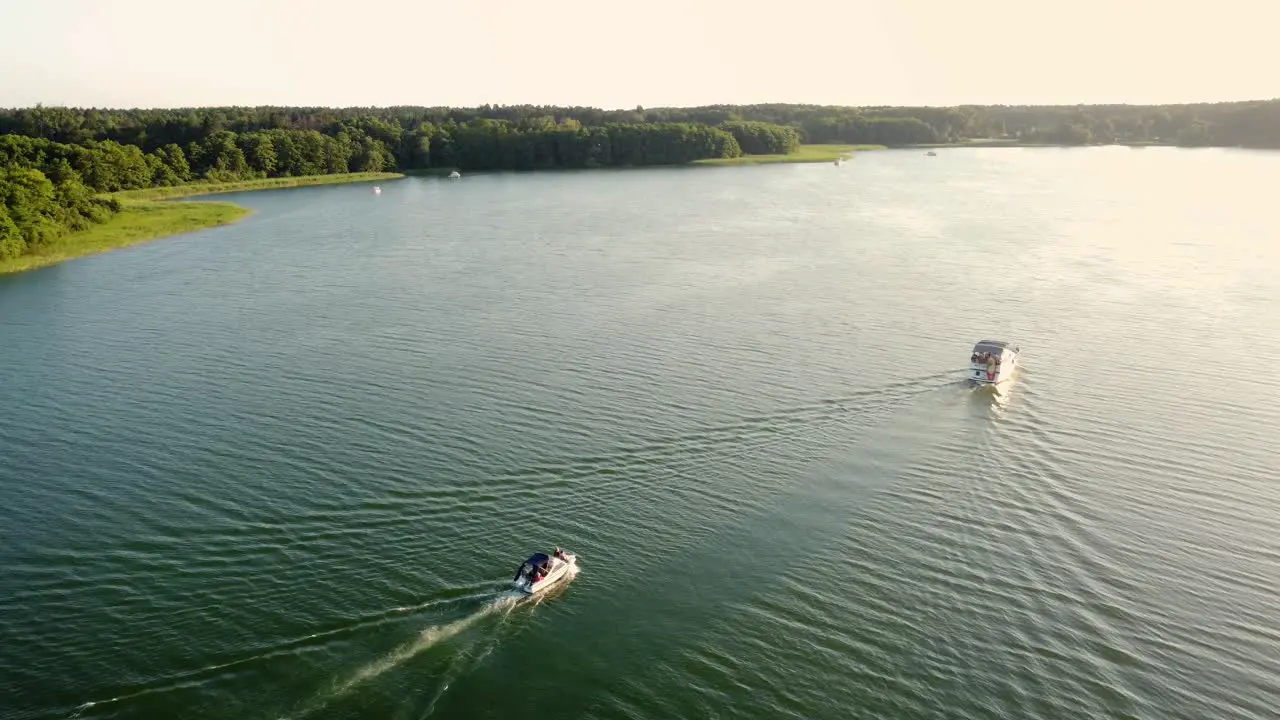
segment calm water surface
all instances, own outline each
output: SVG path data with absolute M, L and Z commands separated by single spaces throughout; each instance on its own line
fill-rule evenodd
M 1280 234 L 1274 187 L 1280 154 L 1214 150 L 1043 149 L 868 153 L 845 165 L 495 175 L 388 182 L 379 197 L 360 185 L 233 195 L 257 213 L 242 223 L 0 280 L 0 718 L 44 718 L 1274 718 L 1280 698 Z M 557 544 L 581 553 L 583 571 L 560 591 L 538 601 L 512 602 L 502 587 L 524 555 Z M 973 341 L 1005 337 L 1025 350 L 1022 374 L 1003 396 L 966 388 L 961 377 Z

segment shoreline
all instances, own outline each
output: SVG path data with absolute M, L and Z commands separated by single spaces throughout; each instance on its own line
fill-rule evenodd
M 736 158 L 716 158 L 692 161 L 691 166 L 713 166 L 717 167 L 785 163 L 818 163 L 849 159 L 858 152 L 884 150 L 889 148 L 883 145 L 855 144 L 801 144 L 796 152 L 787 154 L 744 155 Z
M 228 202 L 171 202 L 179 198 L 227 193 L 333 184 L 345 184 L 404 178 L 400 173 L 352 173 L 342 174 L 260 179 L 219 183 L 201 183 L 123 191 L 110 194 L 123 204 L 122 210 L 103 223 L 58 238 L 38 251 L 0 262 L 0 275 L 21 273 L 74 259 L 237 222 L 253 213 L 250 209 Z
M 251 210 L 232 203 L 203 201 L 176 203 L 171 200 L 217 194 L 321 185 L 364 183 L 401 179 L 407 176 L 443 176 L 455 168 L 440 167 L 393 172 L 351 173 L 258 179 L 227 182 L 203 182 L 116 192 L 109 195 L 121 201 L 123 209 L 104 223 L 65 235 L 43 247 L 36 253 L 0 261 L 0 275 L 20 273 L 87 256 L 236 222 L 251 214 Z M 969 148 L 988 148 L 1189 147 L 1161 141 L 1139 141 L 1069 145 L 1024 142 L 1007 138 L 977 138 L 960 142 L 913 144 L 897 146 L 858 144 L 802 144 L 795 153 L 697 160 L 683 165 L 687 167 L 718 167 L 789 163 L 801 164 L 849 160 L 858 152 L 886 150 L 917 150 Z
M 931 149 L 954 148 L 1078 148 L 1123 147 L 1139 148 L 1148 147 L 1169 147 L 1185 149 L 1219 148 L 1224 149 L 1237 149 L 1237 146 L 1223 145 L 1180 145 L 1174 142 L 1154 141 L 1121 141 L 1105 143 L 1100 142 L 1076 144 L 1029 142 L 1013 139 L 979 139 L 946 143 L 928 143 L 897 146 L 891 146 L 890 149 Z M 1265 150 L 1269 148 L 1244 148 L 1242 149 Z
M 290 177 L 266 178 L 226 182 L 202 182 L 115 192 L 110 195 L 124 201 L 154 201 L 235 192 L 335 184 L 345 184 L 404 178 L 404 173 L 384 172 L 366 172 L 362 173 L 344 173 Z

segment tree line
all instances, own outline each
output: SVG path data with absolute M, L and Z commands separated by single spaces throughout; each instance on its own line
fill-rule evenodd
M 1280 100 L 1162 105 L 889 107 L 855 107 L 785 104 L 733 105 L 615 110 L 581 107 L 530 106 L 335 108 L 301 107 L 245 107 L 119 110 L 48 107 L 0 110 L 0 134 L 18 134 L 72 144 L 109 140 L 138 147 L 148 153 L 171 143 L 185 148 L 223 130 L 238 134 L 276 130 L 315 131 L 333 139 L 345 132 L 356 143 L 360 133 L 377 140 L 394 156 L 395 167 L 410 168 L 418 159 L 413 137 L 424 124 L 444 134 L 477 121 L 503 121 L 524 133 L 532 128 L 570 124 L 591 129 L 615 125 L 683 123 L 716 127 L 733 133 L 744 152 L 753 153 L 729 124 L 758 122 L 793 129 L 801 142 L 879 143 L 891 145 L 952 142 L 982 138 L 1073 144 L 1135 142 L 1280 148 Z
M 315 116 L 304 112 L 268 113 L 249 108 L 238 118 L 225 109 L 178 111 L 111 111 L 35 108 L 0 112 L 0 137 L 50 142 L 86 151 L 62 150 L 85 166 L 102 153 L 115 159 L 114 166 L 131 168 L 101 182 L 85 177 L 89 185 L 105 191 L 186 182 L 194 179 L 223 180 L 300 175 L 452 167 L 465 170 L 664 165 L 753 153 L 787 153 L 797 149 L 801 136 L 795 128 L 758 122 L 726 122 L 716 126 L 690 122 L 607 123 L 591 126 L 571 117 L 547 115 L 517 119 L 485 118 L 426 120 L 420 113 L 407 125 L 397 118 L 385 119 L 375 112 L 362 115 L 340 110 L 317 109 Z M 10 150 L 10 155 L 33 156 L 37 150 Z M 145 177 L 144 164 L 151 168 L 150 178 Z
M 38 250 L 63 234 L 106 220 L 121 205 L 102 193 L 194 182 L 441 167 L 476 169 L 531 169 L 684 164 L 702 158 L 736 157 L 743 154 L 738 137 L 758 152 L 787 152 L 799 144 L 795 130 L 756 123 L 729 124 L 722 128 L 689 123 L 610 124 L 586 128 L 576 121 L 541 118 L 516 122 L 481 118 L 459 123 L 420 123 L 410 130 L 370 117 L 349 118 L 324 130 L 279 128 L 232 131 L 216 123 L 207 126 L 208 133 L 193 133 L 187 125 L 177 131 L 163 123 L 149 129 L 134 126 L 126 133 L 118 122 L 105 138 L 83 132 L 84 126 L 68 119 L 76 116 L 59 109 L 49 114 L 34 112 L 23 114 L 23 129 L 37 134 L 0 134 L 0 261 Z M 184 144 L 160 140 L 179 140 L 195 137 Z
M 797 128 L 803 142 L 869 143 L 899 145 L 959 142 L 976 139 L 985 139 L 1077 145 L 1119 143 L 1159 143 L 1172 145 L 1280 148 L 1280 99 L 1220 103 L 1147 105 L 891 107 L 852 107 L 790 104 L 734 105 L 619 111 L 642 121 L 700 122 L 714 124 L 735 120 L 758 121 Z
M 1280 148 L 1280 100 L 1184 105 L 865 107 L 775 104 L 615 110 L 579 107 L 529 106 L 341 108 L 247 107 L 123 110 L 52 107 L 0 109 L 0 260 L 31 251 L 59 235 L 109 218 L 121 205 L 100 193 L 205 180 L 216 181 L 353 172 L 457 167 L 464 170 L 578 168 L 683 164 L 699 159 L 794 152 L 801 142 L 906 145 L 985 139 L 1070 145 L 1129 142 Z

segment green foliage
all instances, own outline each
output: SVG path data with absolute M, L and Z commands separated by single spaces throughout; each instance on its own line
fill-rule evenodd
M 703 158 L 736 156 L 742 153 L 732 135 L 718 129 L 686 123 L 656 123 L 640 125 L 614 124 L 596 128 L 585 128 L 575 123 L 555 123 L 544 119 L 518 124 L 503 120 L 482 119 L 467 122 L 449 129 L 447 137 L 438 131 L 432 136 L 429 160 L 432 166 L 452 166 L 478 170 L 501 169 L 529 170 L 555 168 L 578 168 L 680 164 Z
M 192 177 L 192 172 L 183 150 L 176 144 L 168 144 L 155 151 L 156 156 L 160 158 L 167 169 L 168 173 L 180 183 L 190 181 Z
M 1025 135 L 1023 139 L 1032 142 L 1063 145 L 1082 145 L 1089 144 L 1093 137 L 1092 132 L 1089 127 L 1082 124 L 1065 123 L 1058 126 L 1044 130 L 1036 129 Z
M 25 252 L 28 246 L 25 238 L 9 214 L 6 205 L 0 203 L 0 261 L 12 259 L 17 257 Z
M 732 134 L 739 145 L 743 153 L 757 155 L 787 154 L 797 151 L 800 145 L 800 134 L 795 128 L 763 122 L 734 120 L 723 123 L 719 127 Z
M 57 160 L 52 167 L 54 181 L 37 169 L 14 166 L 0 167 L 0 219 L 0 242 L 6 257 L 37 249 L 70 231 L 81 230 L 108 219 L 119 207 L 118 201 L 97 196 L 79 180 L 79 176 L 69 167 L 65 160 Z
M 846 117 L 838 116 L 823 117 L 806 126 L 806 141 L 812 143 L 880 144 L 890 146 L 937 143 L 941 136 L 932 126 L 916 117 L 890 117 L 855 115 Z
M 170 144 L 157 149 L 154 153 L 145 156 L 149 168 L 152 174 L 151 186 L 170 186 L 182 184 L 191 180 L 192 174 L 184 153 L 180 147 L 175 144 Z
M 271 134 L 262 132 L 241 133 L 235 139 L 235 143 L 245 160 L 246 166 L 266 176 L 274 176 L 278 168 L 278 158 Z
M 194 180 L 233 188 L 241 183 L 347 173 L 458 167 L 464 170 L 582 168 L 829 158 L 829 151 L 812 151 L 799 143 L 902 145 L 979 141 L 989 143 L 1037 142 L 1070 145 L 1121 142 L 1280 148 L 1280 100 L 1190 105 L 884 107 L 865 108 L 778 104 L 613 110 L 578 107 L 528 106 L 341 108 L 264 107 L 112 110 L 34 107 L 0 112 L 0 258 L 33 253 L 71 231 L 86 229 L 109 219 L 121 206 L 99 194 L 169 187 L 179 194 Z
M 111 191 L 146 187 L 150 185 L 151 176 L 150 169 L 139 146 L 122 145 L 113 141 L 89 141 L 84 147 L 85 151 L 71 153 L 74 157 L 72 164 L 88 186 L 101 191 Z
M 244 153 L 236 143 L 237 137 L 235 133 L 225 130 L 219 130 L 211 134 L 202 141 L 189 146 L 187 154 L 193 167 L 200 176 L 211 181 L 229 181 L 253 177 Z
M 38 107 L 0 111 L 0 135 L 22 135 L 80 147 L 94 140 L 137 146 L 146 155 L 170 144 L 186 148 L 222 131 L 240 134 L 281 131 L 298 134 L 314 132 L 331 139 L 346 133 L 353 154 L 366 136 L 386 149 L 399 169 L 457 164 L 443 161 L 456 128 L 479 120 L 503 121 L 518 132 L 604 128 L 612 124 L 683 123 L 711 126 L 747 121 L 795 128 L 803 142 L 906 143 L 956 142 L 974 138 L 1027 138 L 1075 125 L 1089 129 L 1091 142 L 1174 142 L 1182 132 L 1201 141 L 1205 135 L 1192 128 L 1201 123 L 1213 144 L 1280 148 L 1280 100 L 1188 105 L 881 107 L 863 108 L 813 105 L 769 104 L 739 106 L 721 105 L 690 108 L 643 108 L 607 111 L 594 108 L 534 106 L 331 108 L 262 107 L 110 110 Z M 246 158 L 254 173 L 274 174 L 246 152 Z M 279 174 L 313 174 L 281 165 Z M 197 176 L 209 170 L 188 157 Z M 742 136 L 735 138 L 747 153 Z M 325 148 L 330 155 L 341 148 Z
M 3 216 L 0 216 L 0 274 L 28 270 L 84 255 L 111 250 L 175 234 L 233 222 L 248 213 L 247 209 L 227 203 L 186 202 L 182 203 L 159 202 L 129 202 L 124 205 L 121 211 L 103 223 L 94 225 L 86 230 L 62 236 L 38 248 L 31 249 L 18 256 L 7 254 Z
M 341 174 L 270 178 L 261 178 L 220 183 L 196 182 L 170 187 L 157 187 L 146 189 L 120 192 L 101 200 L 119 203 L 129 203 L 139 201 L 168 199 L 230 192 L 316 185 L 398 179 L 402 175 L 395 173 L 360 173 L 356 174 Z
M 8 215 L 28 249 L 37 246 L 56 237 L 65 230 L 57 221 L 61 214 L 61 210 L 56 201 L 56 192 L 53 185 L 40 170 L 20 168 L 0 168 L 0 205 L 5 206 Z

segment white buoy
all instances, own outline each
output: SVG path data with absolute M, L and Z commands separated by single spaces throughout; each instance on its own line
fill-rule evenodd
M 378 186 L 373 186 L 372 190 L 373 194 L 378 195 L 382 192 L 380 187 Z

